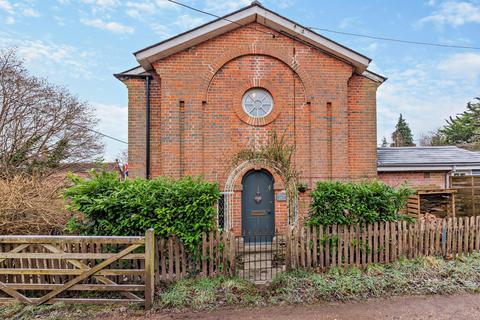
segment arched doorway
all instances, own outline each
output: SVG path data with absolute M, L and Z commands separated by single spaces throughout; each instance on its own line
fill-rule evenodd
M 246 173 L 242 180 L 242 234 L 246 242 L 258 241 L 260 236 L 263 241 L 271 241 L 275 232 L 275 222 L 274 181 L 273 176 L 267 171 L 263 169 L 261 170 L 253 170 Z

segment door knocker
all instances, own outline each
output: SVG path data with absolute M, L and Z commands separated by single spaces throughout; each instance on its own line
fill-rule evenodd
M 262 197 L 260 193 L 259 186 L 257 186 L 257 191 L 255 196 L 254 199 L 256 203 L 260 203 L 262 201 Z

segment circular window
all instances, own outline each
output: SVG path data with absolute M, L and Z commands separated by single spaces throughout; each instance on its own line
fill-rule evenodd
M 244 95 L 242 99 L 242 103 L 243 109 L 249 116 L 256 118 L 261 118 L 266 116 L 272 112 L 273 106 L 273 99 L 271 95 L 267 90 L 258 88 L 254 88 L 247 91 Z

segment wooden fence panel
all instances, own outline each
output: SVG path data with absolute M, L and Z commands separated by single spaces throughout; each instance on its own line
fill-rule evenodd
M 457 190 L 457 193 L 455 197 L 456 211 L 456 216 L 473 216 L 480 215 L 480 176 L 452 176 L 450 181 L 451 187 Z
M 157 240 L 157 254 L 156 258 L 158 267 L 156 269 L 156 277 L 158 281 L 169 282 L 177 281 L 188 276 L 196 275 L 207 276 L 214 276 L 220 274 L 234 274 L 235 254 L 235 236 L 230 232 L 219 232 L 216 231 L 202 234 L 202 239 L 195 252 L 189 252 L 179 238 L 173 236 L 167 239 L 161 238 Z
M 414 223 L 398 222 L 377 222 L 363 226 L 358 225 L 340 226 L 299 227 L 292 230 L 291 237 L 287 237 L 287 256 L 286 260 L 288 269 L 295 268 L 303 268 L 317 270 L 323 270 L 333 267 L 344 267 L 353 266 L 364 267 L 372 263 L 391 263 L 402 257 L 414 258 L 421 256 L 442 256 L 449 257 L 461 254 L 469 254 L 480 251 L 480 217 L 456 217 L 428 221 L 418 220 Z

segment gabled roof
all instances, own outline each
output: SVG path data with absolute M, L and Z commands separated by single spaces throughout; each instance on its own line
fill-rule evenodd
M 366 71 L 371 59 L 353 50 L 342 45 L 307 28 L 264 7 L 258 1 L 254 1 L 251 5 L 224 16 L 188 31 L 133 53 L 142 68 L 147 71 L 152 69 L 152 63 L 157 60 L 173 54 L 230 31 L 244 25 L 254 22 L 256 22 L 286 35 L 300 40 L 323 51 L 333 55 L 351 64 L 355 67 L 356 73 L 362 74 Z M 376 75 L 376 80 L 386 79 L 381 76 Z
M 399 168 L 403 167 L 407 168 L 420 167 L 443 168 L 452 168 L 453 166 L 468 167 L 480 167 L 480 153 L 467 150 L 453 146 L 441 146 L 437 147 L 402 147 L 380 148 L 377 149 L 378 161 L 378 166 L 379 170 L 395 167 Z

